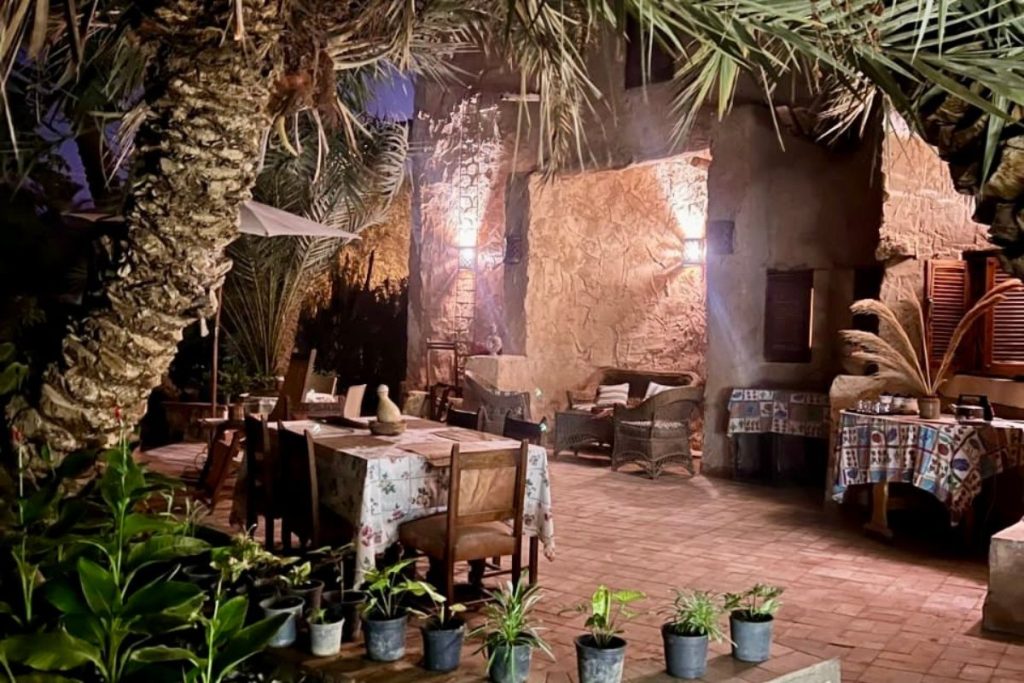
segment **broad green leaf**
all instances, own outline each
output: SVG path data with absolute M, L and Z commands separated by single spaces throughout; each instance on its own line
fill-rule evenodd
M 10 661 L 20 662 L 32 668 L 44 671 L 67 671 L 91 663 L 102 667 L 101 655 L 96 647 L 63 631 L 16 636 L 0 641 L 0 652 Z
M 27 375 L 28 367 L 19 363 L 12 363 L 4 367 L 0 374 L 0 396 L 12 393 L 18 390 L 22 382 Z
M 91 613 L 81 613 L 79 614 L 69 614 L 64 616 L 64 625 L 69 634 L 86 641 L 94 645 L 100 646 L 105 642 L 107 634 L 103 624 L 99 617 Z
M 78 683 L 78 679 L 69 678 L 58 674 L 37 672 L 18 675 L 14 678 L 15 683 Z
M 198 554 L 208 549 L 210 544 L 195 538 L 176 535 L 158 535 L 150 538 L 145 541 L 131 545 L 128 556 L 128 566 L 133 570 L 145 565 Z
M 217 681 L 231 671 L 244 660 L 262 651 L 288 617 L 288 615 L 281 614 L 262 620 L 239 631 L 226 642 L 224 646 L 214 659 L 214 676 Z
M 596 616 L 606 617 L 610 614 L 611 608 L 611 592 L 606 586 L 602 585 L 597 588 L 592 597 L 592 605 L 591 603 L 592 613 Z
M 215 642 L 222 642 L 232 636 L 243 627 L 248 608 L 248 599 L 244 596 L 237 596 L 228 600 L 219 607 L 216 620 L 213 625 L 215 630 Z
M 63 479 L 76 478 L 95 465 L 97 458 L 97 454 L 95 450 L 80 450 L 65 456 L 55 470 L 56 478 Z
M 146 663 L 152 663 L 185 660 L 199 666 L 203 659 L 189 649 L 164 646 L 153 646 L 141 648 L 133 652 L 131 656 L 131 660 Z
M 111 573 L 86 557 L 80 557 L 77 564 L 82 592 L 89 607 L 93 612 L 103 615 L 112 615 L 119 606 L 120 595 Z
M 14 344 L 9 342 L 0 343 L 0 363 L 5 363 L 11 360 L 14 356 L 16 350 Z
M 44 597 L 64 614 L 83 614 L 88 612 L 88 606 L 84 603 L 77 587 L 64 578 L 59 578 L 48 581 L 43 590 Z
M 183 615 L 190 614 L 201 606 L 205 596 L 197 585 L 185 582 L 157 579 L 136 591 L 126 600 L 121 615 L 126 620 L 169 612 Z
M 130 539 L 137 535 L 142 533 L 163 532 L 172 532 L 179 528 L 180 524 L 172 519 L 148 514 L 137 513 L 133 513 L 128 515 L 125 521 L 124 529 L 125 537 Z

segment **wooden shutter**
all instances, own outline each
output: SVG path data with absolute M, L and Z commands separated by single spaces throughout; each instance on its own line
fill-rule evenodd
M 934 368 L 941 363 L 943 356 L 948 348 L 955 329 L 967 310 L 968 288 L 966 262 L 959 260 L 931 260 L 926 263 L 925 292 L 925 313 L 927 342 L 930 362 Z
M 1007 299 L 995 307 L 987 317 L 985 338 L 983 346 L 983 365 L 986 372 L 1002 375 L 1011 375 L 1024 374 L 1024 293 L 1016 290 L 1008 294 Z M 986 291 L 1012 277 L 1002 269 L 997 258 L 989 257 L 986 263 Z
M 769 362 L 807 363 L 811 361 L 811 331 L 813 296 L 813 270 L 801 270 L 797 271 L 767 271 L 764 329 L 764 359 Z

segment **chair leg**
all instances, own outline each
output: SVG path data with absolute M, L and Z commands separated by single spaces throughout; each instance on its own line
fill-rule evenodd
M 518 585 L 520 580 L 522 567 L 522 551 L 521 547 L 516 549 L 512 556 L 512 567 L 511 576 L 513 585 Z
M 264 515 L 265 537 L 265 546 L 268 552 L 272 552 L 274 547 L 274 531 L 275 521 L 273 516 L 269 514 Z
M 445 585 L 446 597 L 448 604 L 453 604 L 455 596 L 455 583 L 454 574 L 455 572 L 454 561 L 446 561 L 445 572 Z
M 531 536 L 529 542 L 529 564 L 530 586 L 538 584 L 539 558 L 539 538 L 536 536 Z

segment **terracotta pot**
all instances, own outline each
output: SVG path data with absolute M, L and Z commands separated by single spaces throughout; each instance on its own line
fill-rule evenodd
M 939 397 L 924 397 L 917 400 L 918 406 L 919 416 L 924 419 L 936 419 L 940 417 L 941 413 L 941 403 Z

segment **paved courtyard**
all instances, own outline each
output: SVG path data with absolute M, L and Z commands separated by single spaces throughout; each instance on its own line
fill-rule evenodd
M 822 510 L 820 504 L 803 493 L 670 473 L 655 482 L 627 471 L 611 472 L 603 460 L 565 457 L 551 465 L 557 552 L 554 562 L 541 561 L 540 579 L 546 593 L 541 616 L 557 655 L 554 663 L 541 658 L 536 663 L 549 682 L 575 679 L 573 639 L 581 631 L 582 617 L 561 610 L 589 595 L 597 584 L 644 590 L 650 598 L 642 606 L 649 612 L 626 625 L 632 670 L 656 671 L 661 652 L 659 628 L 674 588 L 735 592 L 761 581 L 786 587 L 777 624 L 774 657 L 765 667 L 738 673 L 742 680 L 759 681 L 821 659 L 840 657 L 843 680 L 871 682 L 1024 681 L 1024 644 L 981 634 L 979 626 L 988 570 L 982 558 L 958 558 L 953 554 L 884 544 L 863 536 L 858 527 Z M 226 503 L 215 517 L 226 520 Z M 719 644 L 714 652 L 727 653 L 727 646 Z

